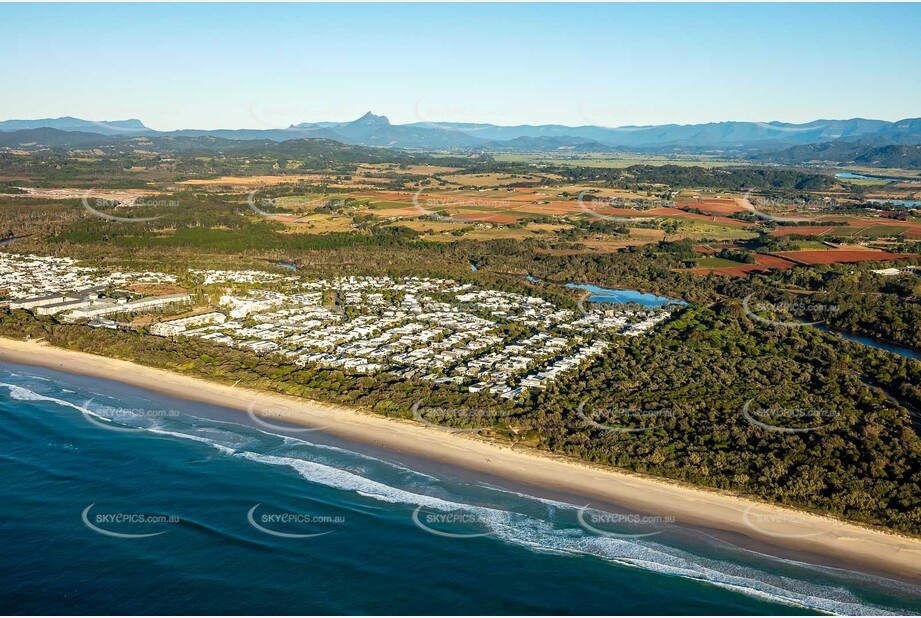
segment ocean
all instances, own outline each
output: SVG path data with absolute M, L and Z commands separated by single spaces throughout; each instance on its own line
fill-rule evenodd
M 35 368 L 0 363 L 0 548 L 0 612 L 12 614 L 618 614 L 921 614 L 921 589 L 892 580 L 765 555 L 705 532 L 662 521 L 629 519 L 626 513 L 604 513 L 417 458 L 350 443 L 321 432 L 257 422 L 242 412 L 172 398 L 115 382 Z

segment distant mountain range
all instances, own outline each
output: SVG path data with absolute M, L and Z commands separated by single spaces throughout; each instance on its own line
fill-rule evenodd
M 148 128 L 139 120 L 135 119 L 111 121 L 92 121 L 71 117 L 63 117 L 54 119 L 20 120 L 14 120 L 0 121 L 0 130 L 4 132 L 40 128 L 51 128 L 66 131 L 83 131 L 105 135 L 130 134 L 147 132 L 152 130 Z
M 170 155 L 208 155 L 219 153 L 226 155 L 288 157 L 319 164 L 337 162 L 407 162 L 414 158 L 413 153 L 402 150 L 347 144 L 334 140 L 315 137 L 277 141 L 269 139 L 230 139 L 208 135 L 105 135 L 80 131 L 67 131 L 51 128 L 37 128 L 4 132 L 0 130 L 0 149 L 36 151 L 50 150 L 59 151 L 97 151 L 108 156 L 140 152 Z
M 230 142 L 251 140 L 277 142 L 314 138 L 336 141 L 346 145 L 431 150 L 498 151 L 580 153 L 622 151 L 666 153 L 694 153 L 709 152 L 780 164 L 797 164 L 813 161 L 856 162 L 904 160 L 917 165 L 917 147 L 921 145 L 921 117 L 894 122 L 866 119 L 818 120 L 802 124 L 775 122 L 725 122 L 688 125 L 630 126 L 612 128 L 595 126 L 533 125 L 502 126 L 490 124 L 439 122 L 423 122 L 395 125 L 385 117 L 369 113 L 351 122 L 316 122 L 293 125 L 285 129 L 239 129 L 156 131 L 145 126 L 140 120 L 92 121 L 69 117 L 52 119 L 0 121 L 0 146 L 11 148 L 86 148 L 99 141 L 100 136 L 115 138 L 145 137 L 212 138 L 228 142 L 211 142 L 209 149 L 232 148 Z M 47 132 L 51 129 L 75 134 L 69 136 Z M 209 146 L 209 142 L 195 141 L 195 147 Z
M 559 125 L 535 125 L 501 126 L 485 124 L 450 123 L 417 123 L 409 126 L 455 130 L 472 136 L 494 141 L 511 140 L 523 137 L 564 137 L 595 141 L 610 147 L 652 149 L 672 148 L 677 149 L 779 149 L 793 145 L 860 138 L 860 137 L 911 134 L 921 142 L 921 119 L 912 119 L 895 122 L 859 119 L 845 120 L 819 120 L 803 124 L 775 122 L 727 122 L 685 125 L 629 126 L 610 128 L 590 125 L 574 127 Z
M 921 145 L 906 145 L 894 144 L 878 146 L 867 140 L 839 141 L 796 146 L 784 150 L 755 157 L 756 160 L 778 164 L 793 165 L 816 162 L 849 163 L 870 167 L 912 169 L 921 169 Z

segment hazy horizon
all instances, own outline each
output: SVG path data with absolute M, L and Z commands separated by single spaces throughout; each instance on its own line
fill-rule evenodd
M 357 120 L 368 113 L 385 117 L 393 124 L 397 125 L 427 122 L 434 124 L 454 124 L 461 123 L 503 126 L 543 126 L 552 125 L 576 127 L 583 126 L 595 126 L 612 129 L 639 129 L 672 124 L 678 126 L 723 123 L 741 123 L 768 124 L 777 122 L 787 124 L 807 124 L 811 122 L 865 120 L 873 120 L 895 122 L 908 119 L 910 117 L 888 118 L 879 118 L 865 115 L 847 118 L 816 118 L 800 122 L 793 122 L 781 119 L 764 120 L 731 118 L 690 123 L 664 123 L 657 125 L 624 124 L 615 126 L 611 125 L 590 125 L 586 123 L 579 125 L 549 121 L 545 122 L 521 123 L 517 125 L 505 125 L 487 120 L 477 121 L 468 121 L 449 119 L 443 119 L 420 121 L 411 121 L 403 123 L 393 121 L 388 114 L 369 110 L 359 116 L 347 118 L 328 118 L 308 119 L 293 123 L 288 127 L 293 127 L 300 124 L 319 123 L 347 123 Z M 70 117 L 80 120 L 98 123 L 108 123 L 138 120 L 148 129 L 165 132 L 187 130 L 262 130 L 274 128 L 282 129 L 287 127 L 247 126 L 230 126 L 210 127 L 186 126 L 163 129 L 151 126 L 145 119 L 136 117 L 100 118 L 76 116 L 72 114 L 63 114 L 59 116 L 35 117 L 0 117 L 0 122 L 13 120 L 34 121 L 50 119 L 55 120 Z M 921 111 L 918 115 L 911 118 L 921 117 Z
M 918 116 L 921 74 L 905 69 L 920 64 L 921 50 L 914 42 L 921 18 L 918 5 L 747 5 L 730 4 L 610 5 L 584 4 L 394 5 L 362 4 L 148 5 L 54 5 L 56 20 L 48 21 L 43 5 L 0 5 L 0 54 L 23 59 L 7 68 L 9 88 L 0 95 L 0 118 L 74 117 L 97 119 L 139 118 L 152 129 L 283 128 L 303 122 L 352 120 L 371 110 L 397 124 L 428 121 L 618 127 L 734 121 L 803 123 L 819 119 L 871 118 L 891 121 Z

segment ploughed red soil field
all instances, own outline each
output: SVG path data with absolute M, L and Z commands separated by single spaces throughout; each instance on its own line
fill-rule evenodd
M 796 264 L 790 261 L 772 255 L 762 254 L 756 254 L 755 257 L 756 264 L 763 266 L 769 269 L 788 269 L 796 266 Z
M 738 205 L 734 199 L 703 199 L 701 200 L 690 200 L 676 203 L 677 208 L 681 209 L 688 208 L 694 208 L 706 214 L 715 215 L 729 215 L 746 210 Z
M 762 254 L 755 254 L 755 264 L 740 264 L 739 266 L 721 267 L 696 267 L 683 271 L 699 275 L 706 275 L 711 273 L 719 275 L 732 276 L 744 276 L 756 272 L 765 272 L 772 269 L 787 269 L 795 267 L 796 263 L 772 255 Z M 697 248 L 700 253 L 706 253 L 706 248 Z
M 818 265 L 838 263 L 853 263 L 867 261 L 884 261 L 919 257 L 919 254 L 896 254 L 883 251 L 871 250 L 803 250 L 799 251 L 777 252 L 772 255 L 804 265 Z
M 750 224 L 743 221 L 721 216 L 690 213 L 676 208 L 664 207 L 659 207 L 646 210 L 637 210 L 618 208 L 604 208 L 593 211 L 603 215 L 630 217 L 676 217 L 703 221 L 741 227 L 744 227 Z
M 652 210 L 637 210 L 625 208 L 599 208 L 595 209 L 590 205 L 585 206 L 593 212 L 604 215 L 631 217 L 653 217 Z
M 516 223 L 522 218 L 508 214 L 485 212 L 470 212 L 453 215 L 453 218 L 457 219 L 468 220 L 472 222 L 488 222 L 509 224 Z
M 755 254 L 755 264 L 742 264 L 738 266 L 722 267 L 697 267 L 679 271 L 700 275 L 713 274 L 727 276 L 744 276 L 757 272 L 764 272 L 774 269 L 783 270 L 793 268 L 799 265 L 813 265 L 837 263 L 848 263 L 864 261 L 883 261 L 918 257 L 918 254 L 896 254 L 883 251 L 850 249 L 810 250 L 784 252 L 773 254 Z M 707 254 L 707 249 L 702 247 L 696 247 L 697 253 Z
M 664 207 L 650 209 L 645 212 L 652 215 L 659 216 L 673 216 L 704 221 L 721 223 L 723 224 L 744 227 L 750 224 L 746 222 L 726 217 L 710 215 L 705 215 L 694 213 L 690 213 L 676 208 Z
M 388 192 L 382 191 L 376 191 L 374 192 L 369 192 L 367 195 L 371 197 L 378 198 L 383 200 L 394 201 L 404 200 L 412 197 L 414 194 L 413 192 L 397 191 L 392 191 Z
M 820 235 L 828 233 L 834 230 L 838 226 L 792 226 L 788 227 L 780 227 L 770 232 L 770 236 L 780 237 L 790 235 Z
M 561 216 L 571 214 L 578 214 L 583 212 L 578 203 L 574 202 L 558 201 L 554 201 L 544 204 L 540 204 L 532 201 L 519 205 L 516 203 L 514 209 L 520 212 L 541 215 Z

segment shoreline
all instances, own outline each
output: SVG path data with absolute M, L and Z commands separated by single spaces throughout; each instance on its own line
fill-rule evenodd
M 823 559 L 821 563 L 880 575 L 916 585 L 921 583 L 921 539 L 881 530 L 737 496 L 709 488 L 698 488 L 674 481 L 641 476 L 539 450 L 494 443 L 465 434 L 447 432 L 407 420 L 389 418 L 340 406 L 229 385 L 111 358 L 53 347 L 47 343 L 0 338 L 0 362 L 42 367 L 63 372 L 110 380 L 185 400 L 206 403 L 246 413 L 253 409 L 257 416 L 324 430 L 327 434 L 392 452 L 402 453 L 508 480 L 514 483 L 583 498 L 588 502 L 612 504 L 646 513 L 674 517 L 677 523 L 739 535 L 755 544 Z

